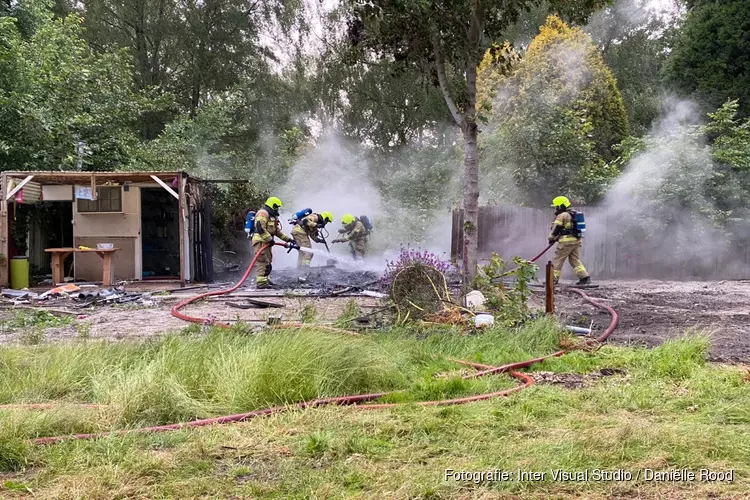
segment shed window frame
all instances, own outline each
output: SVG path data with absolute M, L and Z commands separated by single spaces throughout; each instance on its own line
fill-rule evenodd
M 93 200 L 77 199 L 77 211 L 84 214 L 99 213 L 122 213 L 122 186 L 97 186 L 97 199 Z

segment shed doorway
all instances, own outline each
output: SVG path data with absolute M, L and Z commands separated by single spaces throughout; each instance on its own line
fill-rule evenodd
M 16 239 L 15 244 L 20 255 L 27 254 L 29 258 L 31 283 L 36 284 L 43 283 L 47 275 L 51 275 L 51 259 L 50 254 L 44 250 L 50 248 L 74 247 L 73 221 L 73 211 L 72 202 L 64 201 L 47 201 L 31 205 L 19 204 L 11 209 L 17 213 L 11 229 L 11 238 Z M 64 277 L 74 276 L 73 270 L 74 258 L 72 254 L 65 259 L 64 266 Z
M 142 257 L 142 276 L 143 280 L 156 279 L 180 279 L 180 241 L 178 211 L 178 200 L 165 190 L 161 188 L 141 188 L 141 219 Z

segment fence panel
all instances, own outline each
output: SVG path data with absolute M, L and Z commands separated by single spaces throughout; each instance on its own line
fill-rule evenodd
M 589 206 L 582 208 L 586 215 L 587 231 L 582 250 L 582 260 L 591 274 L 600 279 L 714 280 L 750 278 L 750 245 L 744 244 L 735 248 L 701 254 L 699 259 L 691 257 L 675 258 L 682 250 L 675 245 L 672 255 L 663 251 L 665 245 L 659 241 L 645 241 L 641 235 L 621 234 L 618 221 L 609 216 L 602 207 Z M 479 207 L 478 228 L 479 261 L 487 261 L 495 251 L 506 261 L 517 255 L 528 259 L 537 254 L 545 246 L 554 215 L 552 211 L 526 207 L 497 205 Z M 451 247 L 451 256 L 454 262 L 461 262 L 463 251 L 463 210 L 454 210 Z M 567 263 L 563 271 L 563 277 L 574 277 Z M 553 249 L 539 263 L 541 268 L 551 258 Z

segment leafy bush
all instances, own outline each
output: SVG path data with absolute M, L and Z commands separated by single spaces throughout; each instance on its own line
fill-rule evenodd
M 66 326 L 71 324 L 75 321 L 72 316 L 57 316 L 46 310 L 42 309 L 37 309 L 30 311 L 21 311 L 17 312 L 13 319 L 7 325 L 12 328 L 20 328 L 37 327 L 41 328 Z
M 483 266 L 474 281 L 473 286 L 485 295 L 487 309 L 495 315 L 503 325 L 515 325 L 529 318 L 531 313 L 527 303 L 531 294 L 528 284 L 535 279 L 537 268 L 535 264 L 518 257 L 514 257 L 513 262 L 517 267 L 507 271 L 508 264 L 494 252 L 487 266 Z M 511 285 L 506 285 L 506 280 L 512 280 Z
M 420 251 L 406 247 L 402 247 L 399 255 L 396 260 L 387 262 L 385 271 L 381 282 L 386 289 L 390 288 L 396 275 L 403 269 L 417 264 L 433 268 L 444 275 L 452 270 L 452 264 L 441 259 L 435 254 L 427 250 Z
M 602 187 L 617 173 L 605 164 L 617 155 L 611 149 L 628 135 L 628 117 L 615 80 L 592 41 L 581 29 L 569 27 L 557 16 L 550 16 L 511 76 L 501 79 L 499 94 L 501 98 L 496 101 L 482 144 L 483 184 L 489 188 L 490 197 L 519 197 L 514 191 L 520 191 L 520 200 L 534 203 L 547 202 L 560 192 L 570 193 L 574 198 L 587 202 L 595 200 L 603 194 Z M 508 178 L 513 179 L 514 189 L 508 189 Z

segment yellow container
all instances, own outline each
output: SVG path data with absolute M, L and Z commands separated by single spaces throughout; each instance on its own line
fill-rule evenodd
M 11 288 L 18 289 L 29 288 L 29 264 L 28 257 L 24 256 L 17 256 L 10 259 L 10 280 Z

